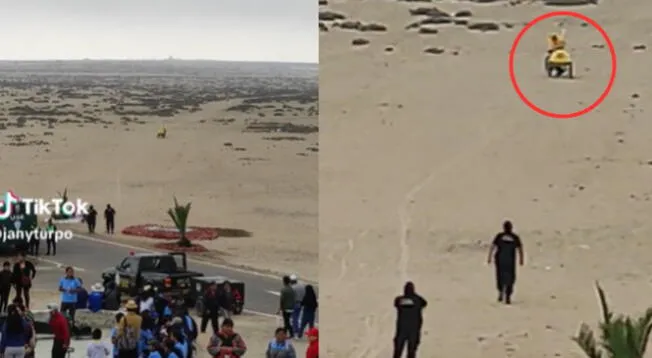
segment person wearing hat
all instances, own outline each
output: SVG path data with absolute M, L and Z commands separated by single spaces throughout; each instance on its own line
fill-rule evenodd
M 61 313 L 57 304 L 51 303 L 47 307 L 50 312 L 50 317 L 49 324 L 54 336 L 52 348 L 52 358 L 65 358 L 67 350 L 70 345 L 70 328 L 67 320 L 63 314 Z
M 309 343 L 306 352 L 306 358 L 318 358 L 319 356 L 319 349 L 318 332 L 318 328 L 312 328 L 308 330 L 306 334 L 308 338 Z
M 154 293 L 151 285 L 146 285 L 143 287 L 143 291 L 140 296 L 140 307 L 139 312 L 141 313 L 145 311 L 152 311 L 154 308 Z
M 138 358 L 138 348 L 140 336 L 140 331 L 142 323 L 142 318 L 138 313 L 138 306 L 134 300 L 129 300 L 124 307 L 128 311 L 118 324 L 116 335 L 116 344 L 118 348 L 118 358 Z

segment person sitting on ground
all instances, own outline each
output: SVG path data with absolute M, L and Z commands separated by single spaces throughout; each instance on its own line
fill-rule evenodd
M 296 351 L 292 343 L 287 334 L 287 331 L 284 327 L 280 327 L 275 330 L 275 337 L 269 341 L 268 346 L 266 352 L 266 358 L 297 358 Z
M 92 333 L 92 337 L 93 341 L 88 344 L 87 351 L 87 358 L 107 358 L 111 356 L 111 350 L 107 343 L 101 340 L 102 336 L 102 331 L 99 329 L 94 329 Z
M 245 355 L 247 349 L 246 344 L 241 335 L 235 332 L 233 320 L 227 318 L 223 320 L 220 331 L 215 333 L 211 338 L 207 347 L 208 353 L 214 358 L 237 357 L 241 357 Z
M 31 329 L 29 325 L 21 315 L 17 306 L 11 304 L 8 308 L 8 314 L 5 322 L 2 328 L 2 335 L 0 339 L 0 351 L 4 357 L 24 357 L 25 353 L 25 348 L 29 342 Z
M 561 50 L 565 49 L 566 44 L 565 37 L 565 29 L 562 29 L 560 33 L 554 33 L 549 35 L 548 38 L 548 54 L 552 54 L 553 52 L 557 50 Z
M 162 139 L 166 138 L 167 130 L 165 126 L 161 126 L 157 133 L 157 138 L 161 138 Z

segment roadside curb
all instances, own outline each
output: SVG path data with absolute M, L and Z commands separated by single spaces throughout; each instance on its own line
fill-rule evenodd
M 225 269 L 242 273 L 278 280 L 282 278 L 285 273 L 273 273 L 247 268 L 243 268 L 236 265 L 221 264 L 188 256 L 187 261 L 196 264 L 211 266 L 212 267 Z M 164 252 L 147 247 L 134 244 L 129 244 L 118 242 L 113 242 L 107 239 L 94 237 L 79 233 L 77 230 L 72 230 L 76 238 L 78 238 L 89 241 L 99 243 L 121 247 L 133 250 L 146 250 L 150 252 L 160 254 Z M 304 282 L 315 285 L 319 285 L 317 281 L 303 279 Z

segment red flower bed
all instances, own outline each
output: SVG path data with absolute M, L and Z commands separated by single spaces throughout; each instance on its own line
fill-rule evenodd
M 180 239 L 180 235 L 178 231 L 175 227 L 152 224 L 145 224 L 141 225 L 135 225 L 126 227 L 122 231 L 123 234 L 128 235 L 152 238 L 168 240 L 176 240 Z M 199 227 L 189 227 L 186 232 L 186 236 L 190 241 L 201 240 L 211 240 L 216 239 L 219 235 L 219 228 Z
M 155 248 L 163 251 L 172 252 L 198 253 L 210 251 L 204 247 L 200 245 L 194 244 L 190 247 L 186 247 L 180 246 L 175 243 L 170 243 L 166 242 L 164 243 L 158 243 L 154 245 Z

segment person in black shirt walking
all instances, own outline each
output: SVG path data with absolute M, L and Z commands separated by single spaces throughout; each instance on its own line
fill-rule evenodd
M 112 208 L 110 204 L 107 204 L 106 208 L 104 212 L 104 216 L 106 224 L 106 233 L 108 234 L 112 234 L 114 233 L 115 223 L 114 223 L 116 211 Z
M 496 286 L 499 293 L 498 301 L 506 304 L 510 304 L 516 278 L 516 257 L 518 256 L 521 267 L 524 263 L 524 256 L 522 244 L 520 237 L 513 232 L 513 224 L 509 221 L 503 222 L 503 231 L 497 234 L 493 240 L 488 257 L 488 263 L 492 264 L 492 257 L 495 264 L 496 274 Z
M 88 214 L 85 216 L 85 220 L 88 228 L 89 233 L 94 233 L 95 231 L 97 216 L 97 212 L 93 206 L 89 206 Z
M 420 340 L 423 321 L 422 312 L 427 305 L 427 301 L 415 292 L 415 288 L 413 282 L 407 282 L 404 287 L 404 294 L 395 298 L 394 305 L 397 311 L 396 330 L 394 341 L 394 347 L 393 358 L 401 358 L 403 351 L 407 344 L 407 358 L 416 358 L 416 354 Z
M 16 299 L 19 298 L 23 299 L 25 306 L 29 308 L 30 302 L 30 290 L 32 286 L 32 281 L 36 275 L 36 270 L 33 264 L 25 258 L 25 253 L 21 252 L 18 256 L 18 260 L 13 267 L 13 282 L 15 286 L 16 294 Z

